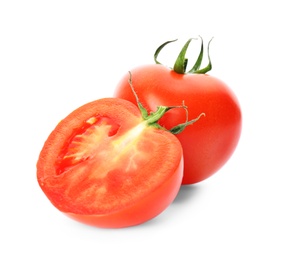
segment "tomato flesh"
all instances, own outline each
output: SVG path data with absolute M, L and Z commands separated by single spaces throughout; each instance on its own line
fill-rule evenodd
M 43 191 L 56 208 L 73 218 L 84 223 L 104 227 L 121 227 L 135 225 L 146 221 L 156 216 L 168 206 L 176 196 L 182 181 L 183 163 L 182 148 L 177 138 L 168 132 L 148 126 L 142 119 L 137 107 L 128 101 L 110 98 L 98 100 L 85 105 L 76 110 L 59 123 L 47 140 L 41 152 L 37 165 L 37 170 L 38 181 Z

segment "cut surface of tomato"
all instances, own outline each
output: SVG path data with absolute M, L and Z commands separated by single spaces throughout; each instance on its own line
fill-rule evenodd
M 105 98 L 88 103 L 77 109 L 60 122 L 52 132 L 45 143 L 37 163 L 37 178 L 40 186 L 52 204 L 62 212 L 72 218 L 84 223 L 101 227 L 125 227 L 140 224 L 158 215 L 173 201 L 178 192 L 182 181 L 183 163 L 182 148 L 177 138 L 169 132 L 150 126 L 143 120 L 138 107 L 128 101 L 115 98 Z

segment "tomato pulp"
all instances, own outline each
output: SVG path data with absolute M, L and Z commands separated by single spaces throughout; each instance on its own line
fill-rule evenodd
M 199 182 L 209 177 L 219 170 L 228 160 L 233 153 L 238 143 L 241 132 L 242 119 L 240 106 L 236 96 L 230 88 L 222 81 L 212 76 L 205 74 L 180 74 L 169 68 L 160 64 L 154 64 L 137 67 L 131 71 L 133 79 L 133 86 L 143 105 L 149 111 L 154 111 L 159 104 L 164 106 L 180 104 L 184 101 L 185 105 L 188 107 L 189 117 L 194 117 L 203 112 L 206 116 L 201 118 L 199 122 L 188 127 L 181 133 L 177 136 L 183 148 L 184 160 L 184 169 L 183 184 L 191 184 Z M 175 125 L 185 121 L 185 113 L 180 110 L 169 110 L 158 123 L 168 129 Z M 114 96 L 134 102 L 136 102 L 128 85 L 127 75 L 125 75 L 118 84 Z
M 60 122 L 52 132 L 44 144 L 37 163 L 37 177 L 39 185 L 47 197 L 56 208 L 70 217 L 83 223 L 100 227 L 114 228 L 125 227 L 140 224 L 158 215 L 173 201 L 179 190 L 181 184 L 183 171 L 183 158 L 181 145 L 176 137 L 170 133 L 147 124 L 143 119 L 137 106 L 128 101 L 115 98 L 105 98 L 88 103 L 77 109 Z

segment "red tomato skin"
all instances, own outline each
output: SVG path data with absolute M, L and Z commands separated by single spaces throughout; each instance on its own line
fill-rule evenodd
M 211 176 L 216 172 L 229 160 L 236 148 L 240 138 L 242 126 L 242 115 L 240 105 L 237 98 L 231 89 L 222 81 L 212 76 L 205 74 L 179 74 L 168 68 L 162 65 L 154 64 L 137 67 L 132 70 L 132 84 L 142 104 L 150 111 L 155 111 L 157 106 L 163 105 L 168 106 L 181 105 L 183 100 L 188 107 L 189 115 L 189 119 L 195 118 L 201 113 L 205 113 L 206 116 L 201 118 L 192 125 L 188 126 L 184 131 L 177 136 L 183 148 L 184 160 L 184 174 L 182 184 L 192 184 L 200 182 Z M 163 126 L 169 129 L 177 124 L 185 122 L 185 111 L 182 109 L 174 109 L 167 112 L 159 122 Z M 126 74 L 117 85 L 114 96 L 128 100 L 136 104 L 136 101 L 132 93 L 128 82 L 129 74 Z
M 141 114 L 136 106 L 130 102 L 122 99 L 106 98 L 83 105 L 74 111 L 59 123 L 47 139 L 41 152 L 37 164 L 37 179 L 40 186 L 47 197 L 56 208 L 69 217 L 82 223 L 98 227 L 107 228 L 121 228 L 140 224 L 149 220 L 155 217 L 163 211 L 175 198 L 180 188 L 183 175 L 183 157 L 182 148 L 177 138 L 173 135 L 163 130 L 150 127 L 146 130 L 147 134 L 154 134 L 154 138 L 162 136 L 167 142 L 171 143 L 171 151 L 167 151 L 170 157 L 175 159 L 170 162 L 163 162 L 164 155 L 158 160 L 154 158 L 155 164 L 152 169 L 163 169 L 168 172 L 166 179 L 157 186 L 152 187 L 145 195 L 137 200 L 130 203 L 126 206 L 119 207 L 115 210 L 110 210 L 103 214 L 96 213 L 72 211 L 72 207 L 65 207 L 66 200 L 61 192 L 62 186 L 58 185 L 62 176 L 58 174 L 55 162 L 61 152 L 64 143 L 68 141 L 73 134 L 74 130 L 85 120 L 97 114 L 109 118 L 119 125 L 120 127 L 117 133 L 118 137 L 122 136 L 129 129 L 142 122 Z M 104 163 L 108 164 L 107 157 Z M 161 164 L 168 165 L 163 168 Z M 88 198 L 85 203 L 88 204 Z

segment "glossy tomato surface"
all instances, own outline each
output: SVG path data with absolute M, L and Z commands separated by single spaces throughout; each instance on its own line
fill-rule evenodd
M 37 178 L 40 186 L 47 197 L 56 208 L 70 217 L 83 223 L 100 227 L 114 228 L 125 227 L 140 224 L 158 215 L 173 201 L 179 190 L 181 184 L 183 171 L 183 158 L 181 145 L 175 136 L 166 131 L 149 126 L 142 118 L 138 109 L 135 105 L 128 101 L 115 98 L 105 98 L 86 104 L 77 109 L 60 122 L 52 132 L 46 141 L 40 154 L 37 165 Z
M 157 106 L 162 105 L 180 105 L 183 101 L 188 108 L 189 114 L 189 119 L 197 117 L 200 113 L 205 113 L 205 116 L 200 118 L 195 124 L 186 127 L 184 131 L 176 136 L 181 142 L 183 148 L 184 160 L 184 171 L 183 184 L 193 184 L 206 179 L 216 172 L 226 163 L 233 153 L 238 143 L 240 137 L 242 124 L 242 118 L 240 106 L 236 96 L 228 86 L 223 82 L 215 77 L 204 74 L 179 74 L 172 70 L 160 64 L 155 64 L 138 67 L 132 70 L 131 69 L 133 86 L 143 106 L 150 111 L 155 111 Z M 177 124 L 185 122 L 185 112 L 181 110 L 169 110 L 159 122 L 163 126 L 169 129 Z M 126 74 L 119 83 L 115 91 L 115 97 L 123 98 L 134 103 L 136 102 L 131 92 L 128 82 L 128 75 Z

